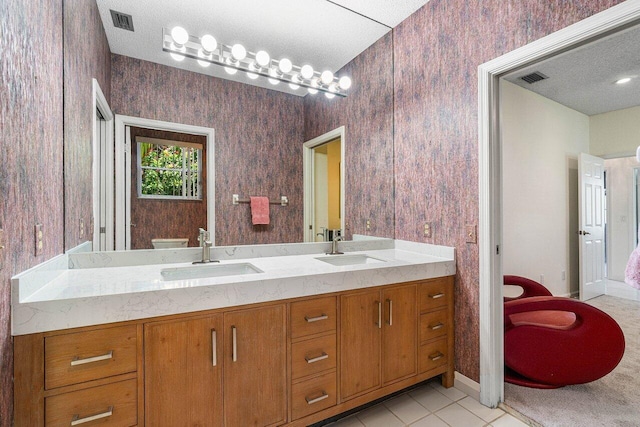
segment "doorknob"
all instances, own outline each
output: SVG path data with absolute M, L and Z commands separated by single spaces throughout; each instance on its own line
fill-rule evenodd
M 583 235 L 589 235 L 592 233 L 585 231 L 580 230 L 576 232 L 578 233 L 576 234 Z

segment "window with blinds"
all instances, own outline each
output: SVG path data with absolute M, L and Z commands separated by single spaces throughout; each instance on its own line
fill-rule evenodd
M 136 137 L 137 151 L 137 176 L 138 198 L 202 200 L 201 172 L 202 168 L 202 154 L 203 148 L 201 144 L 160 139 L 144 137 Z

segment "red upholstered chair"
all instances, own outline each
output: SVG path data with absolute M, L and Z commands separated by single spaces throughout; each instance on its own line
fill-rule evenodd
M 550 296 L 549 291 L 537 282 L 515 276 L 505 276 L 505 284 L 517 284 L 525 288 L 524 294 L 517 298 L 504 302 L 504 311 L 505 381 L 515 384 L 538 388 L 555 388 L 567 385 L 587 383 L 599 379 L 613 370 L 619 363 L 624 353 L 625 341 L 623 333 L 616 321 L 604 312 L 590 305 L 573 299 Z M 547 294 L 542 296 L 522 296 L 537 292 Z M 527 292 L 526 287 L 531 285 L 530 281 L 534 283 Z

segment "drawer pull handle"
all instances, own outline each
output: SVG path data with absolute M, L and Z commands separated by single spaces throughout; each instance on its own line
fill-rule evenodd
M 438 323 L 432 326 L 430 326 L 430 329 L 435 331 L 436 330 L 440 329 L 444 327 L 444 324 L 442 323 Z
M 211 329 L 212 345 L 212 366 L 217 366 L 217 333 L 215 329 Z
M 328 319 L 328 315 L 327 315 L 323 313 L 319 316 L 315 317 L 311 317 L 305 316 L 305 318 L 306 322 L 311 323 L 319 321 Z
M 393 304 L 392 300 L 388 299 L 387 298 L 388 307 L 389 319 L 387 323 L 390 326 L 392 326 L 393 322 Z
M 235 362 L 237 361 L 237 328 L 234 326 L 232 326 L 232 361 Z
M 329 395 L 325 392 L 323 391 L 321 396 L 311 399 L 309 397 L 305 397 L 305 399 L 309 405 L 319 402 L 329 397 Z
M 376 302 L 378 306 L 378 320 L 377 325 L 380 330 L 382 327 L 382 302 L 380 301 L 376 301 Z
M 74 426 L 93 421 L 100 419 L 109 417 L 113 415 L 113 406 L 110 406 L 106 412 L 101 413 L 90 416 L 83 418 L 79 418 L 79 415 L 77 414 L 72 417 L 71 426 Z
M 113 351 L 109 351 L 109 352 L 103 355 L 96 356 L 82 359 L 78 358 L 74 358 L 70 363 L 71 366 L 75 366 L 96 362 L 111 359 L 113 358 Z
M 322 355 L 319 356 L 314 358 L 310 358 L 305 356 L 305 359 L 308 364 L 314 363 L 325 359 L 328 359 L 329 355 L 327 353 L 323 352 L 322 351 Z
M 429 297 L 433 299 L 437 299 L 443 297 L 445 294 L 441 292 L 439 293 L 431 295 L 430 293 Z
M 438 351 L 438 352 L 435 353 L 431 355 L 429 355 L 429 359 L 432 361 L 436 361 L 444 357 L 444 354 Z

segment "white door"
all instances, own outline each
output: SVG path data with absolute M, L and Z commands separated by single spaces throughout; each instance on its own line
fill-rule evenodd
M 579 157 L 579 204 L 580 208 L 579 221 L 580 248 L 579 252 L 580 272 L 580 299 L 584 301 L 605 293 L 605 283 L 604 272 L 605 268 L 604 221 L 604 159 L 582 153 Z

